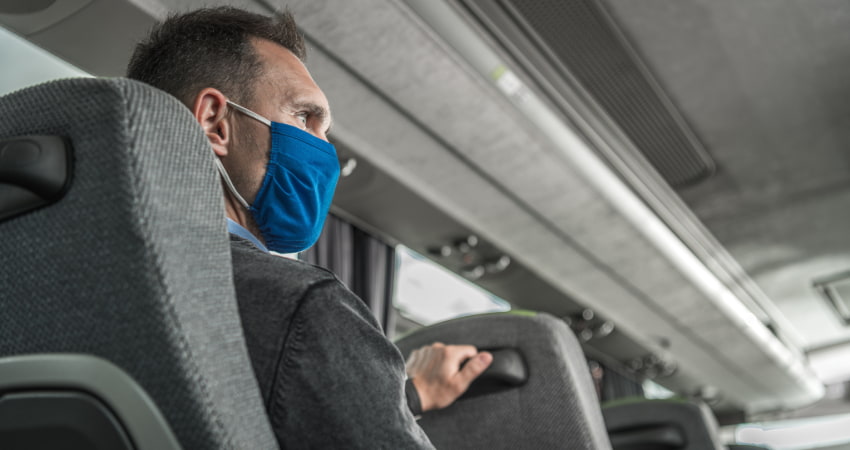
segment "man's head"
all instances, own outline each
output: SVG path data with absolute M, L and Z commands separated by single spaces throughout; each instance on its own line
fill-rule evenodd
M 128 66 L 127 76 L 154 86 L 171 94 L 191 108 L 197 93 L 207 87 L 216 87 L 238 103 L 249 104 L 255 99 L 254 85 L 263 73 L 262 61 L 253 46 L 256 39 L 269 41 L 289 51 L 302 61 L 306 57 L 306 51 L 303 37 L 298 32 L 292 15 L 287 12 L 269 17 L 229 7 L 212 8 L 203 9 L 180 15 L 173 15 L 152 29 L 147 39 L 138 44 Z
M 289 12 L 268 17 L 228 7 L 196 11 L 171 17 L 151 30 L 149 38 L 138 45 L 128 67 L 128 77 L 144 82 L 174 95 L 188 107 L 202 127 L 234 186 L 247 203 L 253 205 L 263 184 L 270 156 L 271 140 L 269 127 L 241 113 L 234 113 L 235 109 L 228 101 L 241 105 L 272 121 L 294 126 L 326 142 L 330 122 L 330 113 L 327 100 L 302 63 L 305 53 L 304 42 Z M 232 219 L 246 227 L 256 236 L 264 238 L 254 218 L 231 191 L 225 191 L 227 214 Z

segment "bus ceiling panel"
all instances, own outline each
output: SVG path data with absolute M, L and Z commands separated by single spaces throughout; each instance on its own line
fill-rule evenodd
M 73 65 L 95 76 L 122 76 L 126 73 L 127 65 L 136 43 L 146 36 L 149 29 L 158 21 L 166 17 L 169 12 L 182 11 L 206 6 L 227 5 L 236 6 L 261 13 L 270 11 L 268 6 L 262 1 L 244 0 L 195 1 L 191 0 L 63 0 L 54 2 L 36 1 L 22 14 L 23 9 L 13 5 L 4 10 L 0 7 L 0 24 Z
M 7 14 L 32 14 L 46 9 L 56 2 L 56 0 L 6 0 L 0 7 L 0 13 Z
M 13 5 L 4 10 L 0 7 L 0 24 L 73 65 L 95 76 L 123 76 L 135 45 L 157 21 L 166 17 L 169 12 L 182 11 L 206 6 L 231 5 L 262 13 L 269 11 L 269 7 L 262 1 L 243 0 L 196 1 L 188 0 L 63 0 L 54 2 L 36 1 L 24 13 L 16 12 L 24 10 Z
M 163 19 L 170 12 L 180 11 L 207 6 L 231 5 L 262 13 L 271 11 L 268 3 L 261 0 L 229 0 L 207 1 L 181 0 L 95 0 L 27 1 L 16 0 L 11 3 L 0 6 L 0 24 L 77 67 L 95 76 L 123 76 L 134 46 L 158 20 Z
M 684 200 L 799 331 L 804 347 L 817 346 L 841 338 L 850 338 L 850 330 L 835 320 L 811 287 L 811 280 L 834 271 L 847 270 L 850 250 L 844 231 L 846 203 L 850 189 L 850 166 L 846 163 L 847 119 L 850 108 L 847 103 L 848 43 L 846 30 L 850 23 L 848 3 L 777 1 L 770 2 L 686 1 L 679 2 L 603 0 L 604 3 L 713 154 L 721 169 L 716 177 L 700 185 L 678 190 Z
M 155 22 L 156 18 L 153 14 L 157 9 L 140 7 L 141 2 L 106 0 L 73 0 L 57 2 L 43 11 L 25 15 L 0 15 L 0 22 L 7 27 L 39 46 L 77 67 L 93 75 L 100 76 L 121 76 L 125 74 L 127 63 L 135 44 Z
M 46 0 L 33 1 L 29 0 L 16 0 L 0 4 L 0 22 L 5 27 L 10 29 L 23 36 L 29 36 L 59 23 L 83 9 L 95 0 L 68 0 L 64 1 Z

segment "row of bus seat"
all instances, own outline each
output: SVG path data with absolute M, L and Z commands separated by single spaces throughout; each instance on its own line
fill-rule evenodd
M 33 87 L 0 98 L 0 297 L 0 448 L 121 449 L 277 449 L 251 370 L 236 307 L 222 200 L 207 140 L 185 107 L 166 94 L 125 79 L 70 79 Z M 435 341 L 472 345 L 494 352 L 494 365 L 450 408 L 424 415 L 419 422 L 438 448 L 559 448 L 582 449 L 718 449 L 705 410 L 685 402 L 627 402 L 600 408 L 579 343 L 563 322 L 546 314 L 520 312 L 462 318 L 420 330 L 396 342 L 403 353 Z
M 580 346 L 572 333 L 563 322 L 549 315 L 527 312 L 515 312 L 459 318 L 420 330 L 399 340 L 397 344 L 405 355 L 418 347 L 434 341 L 456 344 L 469 343 L 494 352 L 494 363 L 470 389 L 469 393 L 448 408 L 423 415 L 420 424 L 438 449 L 522 448 L 545 449 L 551 448 L 635 450 L 720 450 L 719 432 L 713 413 L 705 404 L 681 398 L 650 400 L 640 397 L 620 399 L 599 405 Z M 732 446 L 737 450 L 763 448 L 747 446 Z

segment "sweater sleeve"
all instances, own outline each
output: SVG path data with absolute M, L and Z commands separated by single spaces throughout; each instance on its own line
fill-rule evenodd
M 337 280 L 324 280 L 312 286 L 306 291 L 293 317 L 289 333 L 282 348 L 271 391 L 269 415 L 282 448 L 339 448 L 402 449 L 433 448 L 408 407 L 405 392 L 404 362 L 398 350 L 385 336 L 366 306 Z

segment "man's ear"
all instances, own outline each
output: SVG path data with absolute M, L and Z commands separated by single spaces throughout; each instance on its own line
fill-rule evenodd
M 192 113 L 203 129 L 216 154 L 220 157 L 227 156 L 229 147 L 232 141 L 232 127 L 227 117 L 227 97 L 217 89 L 213 88 L 206 88 L 199 92 L 194 101 L 192 108 Z

